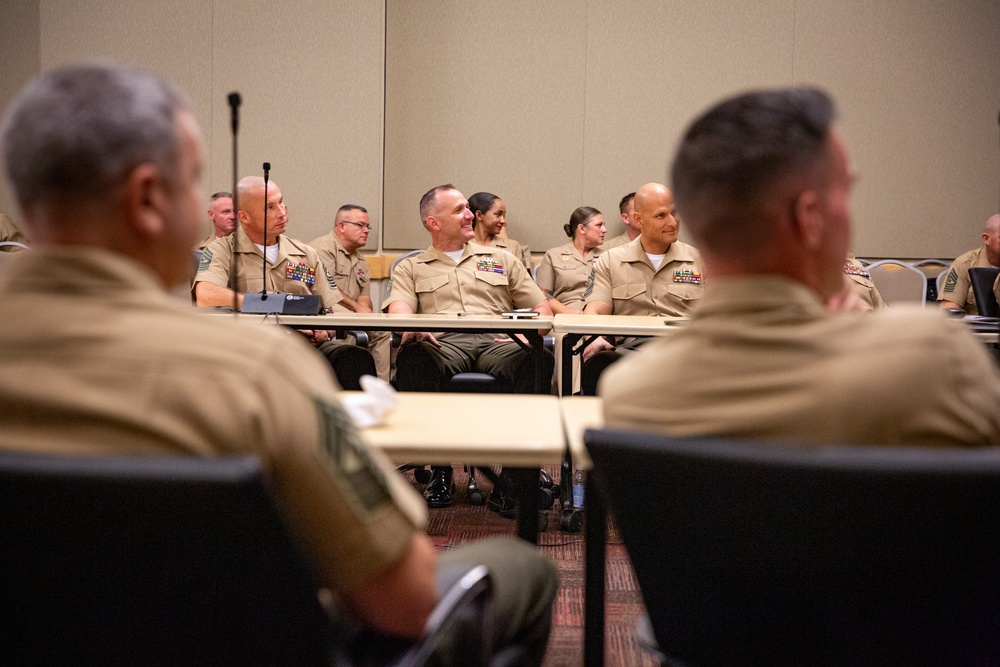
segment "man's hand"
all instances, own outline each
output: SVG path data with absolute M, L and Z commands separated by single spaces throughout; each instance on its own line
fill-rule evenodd
M 616 346 L 612 344 L 602 337 L 598 337 L 593 341 L 584 349 L 582 357 L 584 362 L 590 359 L 595 354 L 602 351 L 616 349 Z
M 400 347 L 413 343 L 425 341 L 428 342 L 434 346 L 440 348 L 441 345 L 431 333 L 425 332 L 404 332 L 401 337 Z
M 316 330 L 298 329 L 297 332 L 307 338 L 313 346 L 317 346 L 332 339 L 332 334 L 327 330 Z

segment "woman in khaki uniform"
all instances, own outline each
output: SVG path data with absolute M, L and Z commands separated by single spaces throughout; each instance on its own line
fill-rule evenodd
M 568 223 L 563 226 L 565 233 L 572 239 L 570 243 L 548 250 L 539 265 L 535 282 L 543 291 L 553 313 L 582 313 L 584 304 L 583 295 L 594 264 L 602 251 L 600 247 L 607 232 L 602 213 L 594 207 L 582 206 L 573 211 Z
M 472 241 L 482 246 L 502 248 L 515 255 L 530 272 L 532 266 L 531 254 L 527 246 L 521 244 L 517 241 L 509 238 L 503 233 L 507 227 L 505 202 L 496 195 L 485 192 L 478 192 L 470 197 L 468 201 L 469 207 L 475 217 L 472 222 L 475 235 Z

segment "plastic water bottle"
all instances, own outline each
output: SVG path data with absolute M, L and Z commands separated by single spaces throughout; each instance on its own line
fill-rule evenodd
M 584 505 L 585 483 L 585 474 L 582 468 L 574 466 L 572 481 L 573 508 L 582 508 Z

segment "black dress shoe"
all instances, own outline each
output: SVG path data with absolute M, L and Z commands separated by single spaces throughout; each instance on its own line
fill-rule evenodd
M 449 467 L 433 467 L 430 484 L 424 494 L 429 508 L 439 508 L 452 506 L 452 494 L 455 490 L 452 478 L 452 469 Z
M 517 516 L 517 503 L 513 498 L 494 486 L 489 498 L 486 502 L 486 508 L 492 512 L 496 512 L 506 519 L 512 519 Z

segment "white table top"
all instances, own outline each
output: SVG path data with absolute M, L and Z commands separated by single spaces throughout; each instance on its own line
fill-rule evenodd
M 396 463 L 464 463 L 472 465 L 500 464 L 521 467 L 533 467 L 560 463 L 563 459 L 566 440 L 560 414 L 559 399 L 552 395 L 399 392 L 399 406 L 388 414 L 385 424 L 363 429 L 362 434 L 370 444 L 381 449 Z
M 603 403 L 601 397 L 583 396 L 562 397 L 559 402 L 560 411 L 567 440 L 573 454 L 575 464 L 585 469 L 592 468 L 592 463 L 583 441 L 584 432 L 589 428 L 600 428 L 604 426 Z
M 566 334 L 633 336 L 657 336 L 670 334 L 687 323 L 688 319 L 683 317 L 654 316 L 602 315 L 572 314 L 556 314 L 553 319 L 553 333 L 557 335 Z
M 283 315 L 239 314 L 238 318 L 272 322 L 295 328 L 345 328 L 349 329 L 443 331 L 484 330 L 509 332 L 551 329 L 553 322 L 552 316 L 538 316 L 534 318 L 506 318 L 498 315 L 478 314 L 402 314 L 338 312 L 324 315 Z

